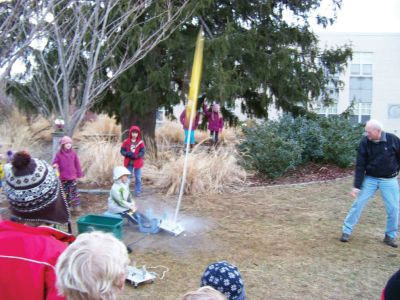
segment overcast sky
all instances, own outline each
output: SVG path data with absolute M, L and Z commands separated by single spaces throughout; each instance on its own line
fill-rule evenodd
M 343 0 L 341 9 L 338 13 L 338 17 L 336 23 L 332 26 L 328 27 L 325 31 L 334 32 L 395 32 L 400 33 L 400 0 Z M 321 32 L 320 26 L 316 30 Z

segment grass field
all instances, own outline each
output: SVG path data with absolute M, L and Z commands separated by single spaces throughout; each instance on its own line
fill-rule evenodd
M 186 292 L 197 288 L 203 271 L 209 263 L 224 259 L 238 266 L 244 278 L 248 299 L 380 299 L 380 293 L 390 275 L 400 267 L 399 250 L 387 246 L 382 243 L 385 223 L 385 211 L 380 197 L 376 197 L 368 204 L 356 229 L 349 243 L 342 243 L 338 240 L 341 234 L 342 222 L 352 202 L 352 198 L 348 195 L 352 182 L 351 177 L 334 181 L 302 185 L 248 188 L 239 188 L 229 193 L 203 197 L 199 196 L 185 196 L 180 211 L 180 218 L 187 229 L 185 233 L 175 237 L 165 233 L 147 236 L 139 235 L 134 228 L 126 227 L 125 239 L 127 243 L 137 240 L 133 245 L 132 260 L 140 266 L 145 264 L 149 270 L 153 270 L 161 275 L 164 267 L 152 268 L 161 265 L 169 269 L 162 280 L 158 279 L 152 284 L 145 284 L 136 289 L 131 286 L 126 287 L 120 299 L 178 299 Z M 138 201 L 140 207 L 154 206 L 175 208 L 176 199 L 151 192 Z M 84 210 L 100 211 L 105 207 L 105 195 L 101 196 L 104 201 L 100 201 L 98 196 L 89 196 L 85 195 L 83 201 Z

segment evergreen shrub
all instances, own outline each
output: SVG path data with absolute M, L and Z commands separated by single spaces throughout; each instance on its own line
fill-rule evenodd
M 362 135 L 363 129 L 361 125 L 352 125 L 348 119 L 344 116 L 317 117 L 316 115 L 307 117 L 303 116 L 295 118 L 287 114 L 276 121 L 266 121 L 256 126 L 243 128 L 244 138 L 238 147 L 243 159 L 244 166 L 257 171 L 271 178 L 283 175 L 288 170 L 300 164 L 303 164 L 311 161 L 316 162 L 332 163 L 340 167 L 349 167 L 355 163 L 357 146 Z
M 240 152 L 243 158 L 242 163 L 243 161 L 244 166 L 249 168 L 254 169 L 270 178 L 274 178 L 283 175 L 288 170 L 295 167 L 301 160 L 301 148 L 296 141 L 288 139 L 273 132 L 268 126 L 266 121 L 265 123 L 254 127 L 247 127 L 243 128 L 245 138 L 238 146 Z
M 349 120 L 342 116 L 333 116 L 326 118 L 320 118 L 320 124 L 323 134 L 326 139 L 326 143 L 324 143 L 324 162 L 332 163 L 342 168 L 354 165 L 356 158 L 357 148 L 363 132 L 363 125 L 352 125 Z

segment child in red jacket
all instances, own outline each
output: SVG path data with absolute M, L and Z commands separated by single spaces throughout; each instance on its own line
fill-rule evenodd
M 129 137 L 123 141 L 120 152 L 124 157 L 124 165 L 135 177 L 135 196 L 137 197 L 141 195 L 142 189 L 142 179 L 141 181 L 143 163 L 143 159 L 145 152 L 145 147 L 144 143 L 141 138 L 140 129 L 138 126 L 132 126 L 129 131 Z

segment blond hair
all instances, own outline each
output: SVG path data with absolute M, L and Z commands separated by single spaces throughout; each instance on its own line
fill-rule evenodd
M 81 300 L 115 299 L 117 291 L 123 288 L 125 279 L 126 269 L 129 259 L 126 247 L 122 242 L 109 233 L 95 231 L 93 232 L 80 234 L 77 238 L 60 256 L 57 262 L 56 267 L 57 280 L 56 284 L 60 294 L 64 296 L 68 299 Z
M 213 288 L 209 286 L 203 286 L 197 290 L 186 293 L 181 300 L 227 300 L 226 296 L 221 293 Z

